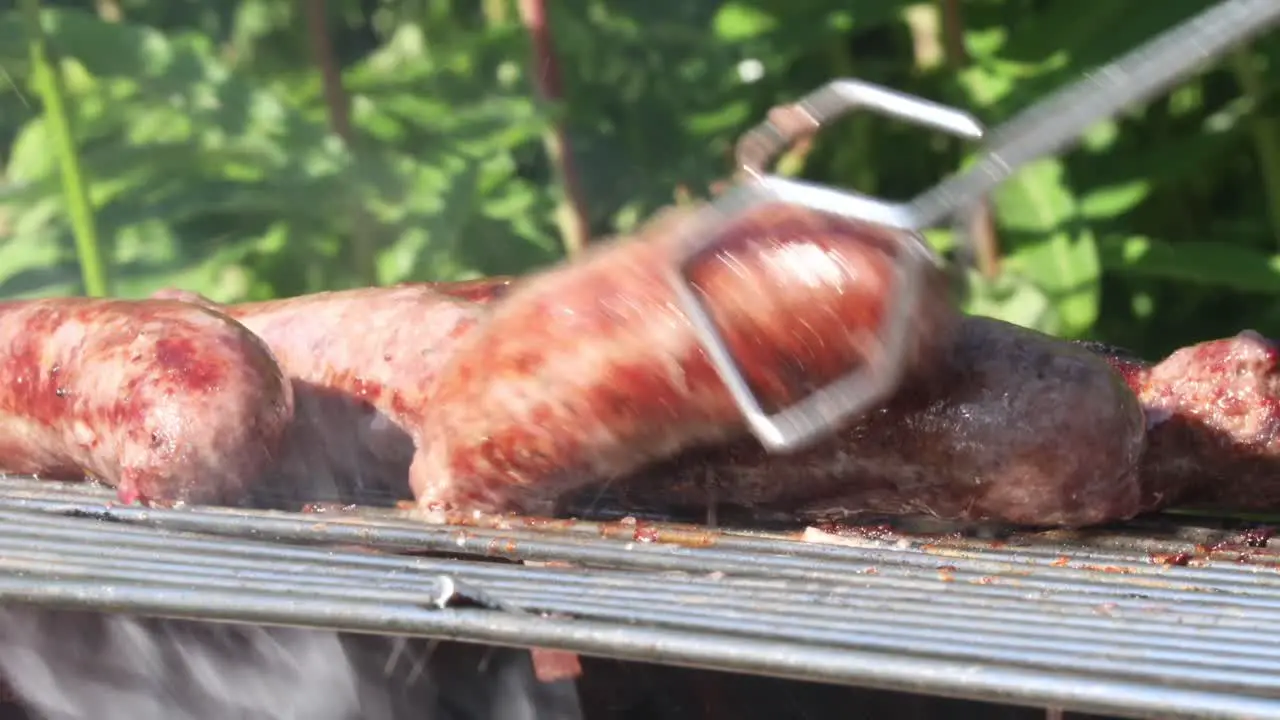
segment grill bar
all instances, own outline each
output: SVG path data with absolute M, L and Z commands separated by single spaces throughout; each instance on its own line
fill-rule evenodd
M 53 607 L 411 635 L 562 649 L 613 657 L 1143 717 L 1280 718 L 1280 638 L 1257 631 L 1280 618 L 1280 579 L 1276 554 L 1253 539 L 1223 543 L 1231 534 L 1195 528 L 1136 538 L 1121 532 L 1020 536 L 999 542 L 892 535 L 838 539 L 839 544 L 801 543 L 793 536 L 637 525 L 504 519 L 511 527 L 434 526 L 403 512 L 370 509 L 333 515 L 201 508 L 167 510 L 109 506 L 107 494 L 87 487 L 0 478 L 0 600 Z M 1194 566 L 1162 565 L 1148 555 L 1153 551 L 1195 553 Z M 513 564 L 495 559 L 558 561 L 568 567 Z M 686 543 L 647 542 L 657 536 Z M 376 548 L 433 555 L 390 554 Z
M 112 547 L 84 546 L 93 533 L 80 527 L 50 529 L 0 516 L 7 528 L 0 531 L 0 569 L 23 570 L 56 567 L 67 573 L 119 571 L 141 581 L 163 583 L 226 577 L 318 589 L 329 587 L 386 602 L 399 602 L 402 593 L 438 594 L 438 573 L 449 571 L 469 585 L 480 583 L 513 606 L 530 607 L 542 602 L 563 602 L 567 598 L 582 602 L 683 603 L 719 616 L 722 610 L 752 610 L 786 615 L 789 620 L 817 619 L 838 624 L 847 620 L 849 609 L 857 609 L 860 617 L 883 616 L 882 602 L 888 597 L 910 614 L 896 620 L 908 625 L 937 617 L 937 624 L 1006 623 L 1002 632 L 1017 635 L 1025 630 L 1007 627 L 1007 622 L 1021 615 L 1049 624 L 1035 633 L 1055 633 L 1057 627 L 1071 628 L 1073 633 L 1127 630 L 1161 634 L 1150 642 L 1183 646 L 1204 638 L 1250 643 L 1241 653 L 1274 658 L 1280 651 L 1280 639 L 1256 638 L 1257 621 L 1271 619 L 1264 616 L 1192 618 L 1173 628 L 1158 619 L 1143 618 L 1154 608 L 1137 602 L 1117 603 L 1112 616 L 1100 615 L 1096 603 L 1060 602 L 1056 597 L 1034 606 L 1015 600 L 993 604 L 984 600 L 938 605 L 936 594 L 873 593 L 856 585 L 839 587 L 684 578 L 668 587 L 660 578 L 648 587 L 637 588 L 634 576 L 518 567 L 507 565 L 460 566 L 456 561 L 355 556 L 348 558 L 314 550 L 315 561 L 210 556 L 207 544 L 192 545 L 170 536 L 113 537 Z M 344 562 L 386 561 L 387 571 L 342 566 Z M 142 558 L 118 557 L 122 552 Z
M 564 613 L 607 620 L 783 638 L 848 647 L 863 646 L 891 652 L 897 650 L 991 660 L 1127 673 L 1133 661 L 1163 662 L 1162 672 L 1192 684 L 1224 668 L 1232 674 L 1220 682 L 1269 686 L 1268 677 L 1253 678 L 1251 673 L 1280 670 L 1275 651 L 1216 657 L 1213 643 L 1184 638 L 1170 649 L 1130 643 L 1114 643 L 1104 659 L 1091 659 L 1099 642 L 1105 642 L 1110 633 L 1125 628 L 1123 621 L 1111 623 L 1113 628 L 1037 630 L 1034 634 L 1002 631 L 1001 623 L 968 618 L 963 624 L 923 610 L 893 624 L 898 612 L 865 609 L 856 615 L 827 613 L 827 617 L 796 614 L 790 606 L 768 608 L 765 603 L 739 603 L 739 608 L 728 607 L 718 598 L 687 591 L 663 604 L 656 595 L 633 589 L 631 601 L 606 598 L 592 584 L 569 593 L 554 591 L 514 566 L 508 574 L 522 580 L 525 609 Z M 98 564 L 54 562 L 44 566 L 59 576 L 124 582 L 138 581 L 224 592 L 226 588 L 286 595 L 322 596 L 333 601 L 360 599 L 395 605 L 442 605 L 438 580 L 432 579 L 433 596 L 398 583 L 371 591 L 362 577 L 342 584 L 311 582 L 292 587 L 287 573 L 268 580 L 209 580 L 206 575 L 223 569 L 215 566 L 198 572 L 180 570 L 184 551 L 153 551 L 149 560 L 151 571 L 119 568 L 119 562 L 94 558 Z M 0 567 L 34 573 L 42 568 L 39 560 L 9 556 Z M 1208 654 L 1191 660 L 1179 647 Z M 1051 638 L 1057 647 L 1047 655 L 1042 642 Z M 132 550 L 128 545 L 118 545 L 114 550 Z
M 792 643 L 725 637 L 710 633 L 676 633 L 668 630 L 488 613 L 476 610 L 378 609 L 362 604 L 206 592 L 136 587 L 117 584 L 58 582 L 25 583 L 5 576 L 0 579 L 0 599 L 61 608 L 100 611 L 115 608 L 135 613 L 176 618 L 324 628 L 353 632 L 389 633 L 483 642 L 516 647 L 540 646 L 628 660 L 665 662 L 674 665 L 732 670 L 803 680 L 847 682 L 888 689 L 1038 705 L 1047 703 L 1060 707 L 1117 714 L 1137 718 L 1280 718 L 1276 701 L 1225 692 L 1168 688 L 1098 677 L 1079 677 L 1014 667 L 990 667 L 940 659 L 796 645 Z
M 1144 600 L 1212 604 L 1216 612 L 1224 606 L 1279 611 L 1280 570 L 1268 564 L 1220 564 L 1205 568 L 1162 566 L 1145 557 L 1076 557 L 1067 549 L 1024 556 L 997 550 L 968 549 L 957 551 L 923 542 L 910 550 L 797 543 L 792 539 L 737 537 L 725 532 L 704 548 L 641 542 L 626 543 L 575 533 L 430 525 L 406 520 L 334 520 L 259 511 L 194 510 L 177 512 L 131 507 L 107 508 L 91 502 L 0 499 L 0 508 L 15 507 L 58 515 L 75 514 L 164 529 L 232 536 L 253 536 L 292 543 L 331 543 L 520 560 L 561 560 L 590 566 L 697 573 L 721 572 L 739 576 L 835 583 L 847 582 L 851 576 L 884 575 L 921 583 L 936 591 L 939 579 L 977 585 L 968 591 L 1003 596 L 1010 585 L 1017 591 L 1112 593 L 1118 588 L 1138 588 Z M 235 547 L 223 541 L 205 541 L 200 548 Z

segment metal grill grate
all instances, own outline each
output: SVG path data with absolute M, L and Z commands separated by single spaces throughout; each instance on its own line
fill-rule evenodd
M 0 478 L 0 600 L 63 608 L 436 637 L 517 646 L 567 649 L 593 655 L 1137 717 L 1280 718 L 1280 640 L 1267 631 L 1280 620 L 1280 553 L 1266 548 L 1265 535 L 1192 526 L 1014 536 L 1000 541 L 902 535 L 880 530 L 804 543 L 795 535 L 719 532 L 680 526 L 507 519 L 502 527 L 431 525 L 391 509 L 311 515 L 207 508 L 164 510 L 110 506 L 107 493 L 81 486 Z

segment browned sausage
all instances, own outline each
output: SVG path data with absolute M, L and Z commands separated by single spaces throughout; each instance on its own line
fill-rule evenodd
M 560 493 L 665 458 L 681 448 L 742 434 L 738 413 L 698 346 L 665 278 L 671 224 L 684 216 L 671 211 L 651 223 L 641 237 L 602 248 L 587 259 L 526 280 L 489 311 L 480 306 L 508 293 L 510 279 L 355 290 L 220 308 L 266 340 L 295 384 L 298 410 L 280 476 L 312 479 L 301 494 L 339 493 L 344 482 L 391 493 L 417 442 L 416 487 L 427 503 L 443 499 L 469 509 L 520 508 L 518 488 L 529 484 L 537 496 Z M 737 236 L 722 255 L 694 276 L 710 297 L 722 328 L 766 398 L 780 403 L 850 370 L 865 354 L 869 329 L 881 315 L 897 240 L 872 234 L 864 228 L 788 208 L 776 208 L 735 229 Z M 913 359 L 942 344 L 954 315 L 939 275 L 934 273 L 920 310 Z M 215 306 L 198 295 L 170 289 L 160 295 Z
M 184 303 L 157 300 L 137 301 L 68 298 L 0 302 L 0 371 L 7 380 L 0 390 L 0 470 L 65 479 L 93 478 L 116 487 L 123 501 L 235 501 L 259 479 L 272 462 L 293 411 L 292 391 L 268 349 L 251 332 L 221 314 Z
M 838 440 L 791 463 L 765 456 L 746 443 L 723 451 L 686 455 L 618 483 L 605 502 L 658 509 L 685 506 L 694 511 L 711 502 L 787 512 L 806 518 L 824 515 L 824 504 L 841 515 L 845 510 L 875 513 L 924 512 L 962 520 L 997 520 L 1035 525 L 1077 525 L 1123 519 L 1136 513 L 1187 505 L 1236 511 L 1280 508 L 1280 345 L 1252 331 L 1183 348 L 1159 363 L 1149 363 L 1121 349 L 1092 343 L 1080 344 L 1113 365 L 1139 401 L 1145 418 L 1146 447 L 1139 466 L 1140 502 L 1134 508 L 1132 473 L 1111 484 L 1098 471 L 1129 468 L 1123 440 L 1135 437 L 1130 403 L 1117 401 L 1112 390 L 1091 389 L 1054 370 L 1048 383 L 1034 363 L 1027 363 L 1028 353 L 1069 357 L 1067 343 L 989 321 L 966 319 L 950 365 L 984 364 L 996 374 L 951 372 L 952 385 L 934 390 L 940 402 L 912 410 L 912 386 L 875 418 L 870 418 Z M 1050 462 L 1027 478 L 1002 472 L 1001 458 L 1011 456 L 1011 442 Z M 1007 383 L 1024 402 L 1027 392 L 1043 393 L 1043 406 L 1007 402 L 999 391 Z M 976 390 L 987 399 L 959 418 L 957 399 Z M 601 498 L 584 496 L 566 500 L 581 509 L 602 503 Z M 980 483 L 965 483 L 974 462 L 984 465 Z M 931 434 L 947 416 L 955 420 L 952 433 Z M 1000 489 L 1028 491 L 1026 496 L 991 494 Z M 1115 442 L 1098 444 L 1104 436 L 1089 432 L 1112 433 Z M 1097 376 L 1096 368 L 1078 377 Z
M 419 448 L 409 478 L 421 504 L 485 510 L 545 511 L 554 497 L 590 483 L 611 480 L 684 449 L 738 438 L 745 431 L 740 414 L 700 348 L 665 276 L 671 255 L 672 227 L 683 215 L 674 211 L 652 222 L 639 236 L 600 247 L 583 259 L 522 281 L 459 345 L 439 375 L 415 439 Z M 788 206 L 770 206 L 740 221 L 726 231 L 727 243 L 691 273 L 696 287 L 706 295 L 725 338 L 767 406 L 786 404 L 845 373 L 868 357 L 893 279 L 892 258 L 902 250 L 901 241 L 860 225 Z M 942 275 L 931 268 L 923 299 L 913 319 L 908 366 L 924 363 L 945 343 L 956 316 Z
M 937 375 L 919 372 L 890 404 L 825 445 L 798 456 L 768 457 L 750 440 L 679 454 L 610 484 L 597 477 L 585 497 L 598 508 L 601 484 L 616 492 L 607 499 L 628 506 L 667 507 L 712 503 L 786 512 L 806 519 L 850 513 L 926 513 L 954 519 L 1003 521 L 1035 525 L 1080 525 L 1126 518 L 1137 512 L 1188 502 L 1238 508 L 1280 507 L 1280 380 L 1275 343 L 1250 332 L 1184 349 L 1155 366 L 1111 348 L 1089 347 L 1117 369 L 1145 410 L 1147 447 L 1141 458 L 1141 501 L 1134 500 L 1133 456 L 1143 447 L 1134 403 L 1097 360 L 1082 355 L 1065 342 L 991 320 L 966 318 Z M 362 322 L 363 318 L 396 317 L 412 323 L 440 312 L 475 326 L 478 310 L 442 296 L 489 301 L 507 290 L 509 279 L 457 285 L 412 286 L 418 290 L 371 289 L 235 307 L 228 310 L 265 335 L 289 362 L 290 370 L 347 397 L 360 390 L 354 374 L 334 364 L 339 360 L 366 364 L 370 359 L 349 349 L 354 325 L 371 348 L 387 347 L 394 323 Z M 435 347 L 431 362 L 403 365 L 383 375 L 381 382 L 412 387 L 430 383 L 451 346 L 471 333 L 461 330 Z M 368 444 L 370 435 L 347 433 L 339 410 L 313 410 L 323 440 L 300 442 L 300 447 L 337 447 L 357 441 Z M 401 483 L 413 446 L 405 435 L 385 473 L 388 487 Z M 571 507 L 576 498 L 553 478 L 540 490 Z M 418 402 L 433 403 L 434 395 L 424 393 Z M 296 454 L 316 458 L 315 450 Z
M 1205 342 L 1176 351 L 1160 363 L 1152 365 L 1113 348 L 1097 346 L 1090 348 L 1108 358 L 1123 375 L 1144 406 L 1148 422 L 1148 448 L 1143 461 L 1144 506 L 1151 509 L 1180 504 L 1220 507 L 1233 510 L 1280 508 L 1280 346 L 1255 332 L 1247 330 L 1233 337 Z
M 294 385 L 295 416 L 270 486 L 262 488 L 255 498 L 262 504 L 277 505 L 303 500 L 379 503 L 408 497 L 407 474 L 415 447 L 409 431 L 420 426 L 437 372 L 463 335 L 471 331 L 482 312 L 482 304 L 500 297 L 512 280 L 496 278 L 458 283 L 421 284 L 327 292 L 280 300 L 221 306 L 198 294 L 176 289 L 162 290 L 155 294 L 215 308 L 244 324 L 270 347 Z
M 801 520 L 840 518 L 861 514 L 923 514 L 951 520 L 984 521 L 1037 526 L 1081 526 L 1128 518 L 1140 512 L 1139 465 L 1144 447 L 1144 416 L 1133 393 L 1103 359 L 1059 339 L 992 319 L 966 317 L 943 363 L 930 374 L 907 381 L 891 402 L 842 431 L 838 437 L 795 457 L 768 456 L 753 442 L 740 442 L 721 449 L 694 451 L 644 470 L 614 484 L 612 501 L 635 507 L 701 509 L 709 503 L 784 513 Z M 600 502 L 586 493 L 565 501 L 582 509 Z
M 787 513 L 806 519 L 851 513 L 926 513 L 954 519 L 1002 521 L 1036 525 L 1079 525 L 1125 518 L 1133 514 L 1132 453 L 1141 446 L 1134 431 L 1133 404 L 1108 380 L 1099 363 L 1084 359 L 1065 342 L 994 321 L 967 318 L 939 376 L 913 381 L 893 403 L 825 446 L 792 458 L 768 457 L 749 439 L 724 448 L 687 452 L 614 483 L 604 501 L 655 508 L 716 503 Z M 1085 344 L 1118 369 L 1145 409 L 1147 446 L 1141 464 L 1143 511 L 1186 502 L 1244 509 L 1280 506 L 1280 377 L 1275 343 L 1248 332 L 1181 350 L 1154 366 L 1115 349 Z M 332 373 L 333 357 L 363 358 L 348 351 L 299 353 L 296 346 L 346 348 L 353 318 L 389 315 L 407 320 L 437 313 L 471 315 L 442 296 L 490 301 L 507 289 L 509 279 L 460 284 L 418 285 L 417 290 L 371 289 L 235 307 L 228 310 L 265 334 L 296 367 L 290 369 L 343 394 L 358 391 L 351 372 Z M 373 458 L 392 459 L 380 472 L 388 489 L 402 482 L 413 447 L 404 434 L 395 453 L 377 452 L 369 432 L 352 433 L 341 404 L 311 400 L 312 433 L 296 443 L 297 477 L 322 476 L 355 452 L 350 447 L 334 454 L 331 449 L 363 442 Z M 440 360 L 401 366 L 383 380 L 412 387 L 430 377 Z M 361 330 L 371 347 L 387 346 L 389 339 L 374 328 L 394 327 L 395 323 L 366 323 Z M 316 396 L 325 388 L 304 384 L 299 396 Z M 602 497 L 594 488 L 584 495 L 598 510 Z M 1040 458 L 1039 464 L 1010 465 L 1015 457 Z M 331 448 L 326 462 L 316 462 L 316 447 Z M 558 497 L 563 488 L 550 483 L 547 496 Z M 359 465 L 337 474 L 359 476 Z

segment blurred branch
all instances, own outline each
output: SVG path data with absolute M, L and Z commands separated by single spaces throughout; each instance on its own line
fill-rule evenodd
M 940 0 L 942 11 L 943 42 L 948 66 L 957 70 L 966 66 L 969 61 L 968 54 L 964 44 L 964 25 L 959 3 L 960 0 Z
M 95 6 L 98 16 L 106 22 L 120 22 L 123 18 L 123 10 L 118 0 L 95 0 Z
M 939 65 L 944 58 L 944 52 L 939 40 L 939 14 L 936 7 L 928 4 L 918 4 L 905 8 L 904 19 L 911 33 L 915 67 L 922 70 L 929 70 Z
M 491 26 L 500 25 L 508 21 L 508 0 L 483 0 L 483 13 L 486 20 Z
M 1252 114 L 1249 124 L 1265 191 L 1266 202 L 1273 240 L 1280 245 L 1280 122 L 1265 113 L 1266 80 L 1264 72 L 1257 67 L 1257 59 L 1249 46 L 1235 50 L 1231 56 L 1231 66 L 1237 83 L 1250 102 Z
M 84 289 L 88 296 L 107 296 L 110 291 L 109 273 L 101 251 L 91 198 L 74 137 L 66 103 L 66 93 L 56 55 L 48 46 L 43 30 L 39 0 L 22 0 L 22 11 L 28 36 L 29 52 L 34 83 L 44 105 L 44 119 L 48 126 L 60 166 L 63 194 L 73 230 Z
M 1000 245 L 991 210 L 990 200 L 984 200 L 969 217 L 965 218 L 965 230 L 973 240 L 974 261 L 981 275 L 989 281 L 1001 274 Z M 959 0 L 939 0 L 942 16 L 941 31 L 947 67 L 957 74 L 971 62 L 964 43 L 964 20 Z
M 591 239 L 589 216 L 587 206 L 574 160 L 566 121 L 558 117 L 544 137 L 545 147 L 563 191 L 563 198 L 557 212 L 566 254 L 571 257 L 579 253 Z M 563 99 L 561 76 L 553 39 L 548 25 L 545 0 L 517 0 L 520 16 L 529 36 L 532 48 L 531 78 L 536 96 L 543 107 L 559 107 Z
M 305 0 L 304 7 L 313 60 L 321 75 L 324 96 L 332 130 L 343 142 L 352 154 L 358 153 L 350 120 L 350 102 L 341 80 L 341 70 L 334 54 L 327 24 L 325 0 Z M 357 282 L 361 285 L 370 286 L 377 284 L 376 249 L 368 216 L 357 200 L 352 210 L 351 258 Z

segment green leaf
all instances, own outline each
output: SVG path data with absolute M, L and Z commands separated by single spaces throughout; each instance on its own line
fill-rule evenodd
M 1024 278 L 1007 274 L 988 283 L 975 273 L 970 273 L 968 293 L 963 310 L 968 314 L 994 318 L 1049 334 L 1058 334 L 1061 330 L 1061 319 L 1050 300 L 1041 288 Z
M 1150 183 L 1144 180 L 1135 180 L 1130 182 L 1111 185 L 1088 192 L 1081 198 L 1080 205 L 1081 214 L 1090 219 L 1110 219 L 1127 213 L 1147 198 L 1151 191 Z
M 720 39 L 730 41 L 741 41 L 762 35 L 777 27 L 777 19 L 757 9 L 741 2 L 731 2 L 722 5 L 714 20 L 714 32 Z
M 1101 268 L 1092 232 L 1077 225 L 1077 203 L 1065 180 L 1062 162 L 1056 159 L 1045 159 L 1027 166 L 997 191 L 994 197 L 995 216 L 1004 237 L 1016 240 L 1005 265 L 1005 270 L 1028 278 L 1044 291 L 1053 303 L 1061 321 L 1061 333 L 1070 337 L 1082 336 L 1093 326 L 1099 312 Z
M 33 181 L 47 179 L 53 174 L 55 167 L 55 155 L 49 151 L 51 139 L 46 125 L 42 119 L 37 118 L 25 124 L 21 129 L 10 150 L 10 155 L 6 175 L 10 181 Z
M 1236 291 L 1280 295 L 1280 255 L 1268 256 L 1237 244 L 1228 243 L 1194 242 L 1168 243 L 1145 237 L 1105 237 L 1099 245 L 1103 266 L 1109 271 L 1139 277 L 1155 278 L 1232 289 Z

